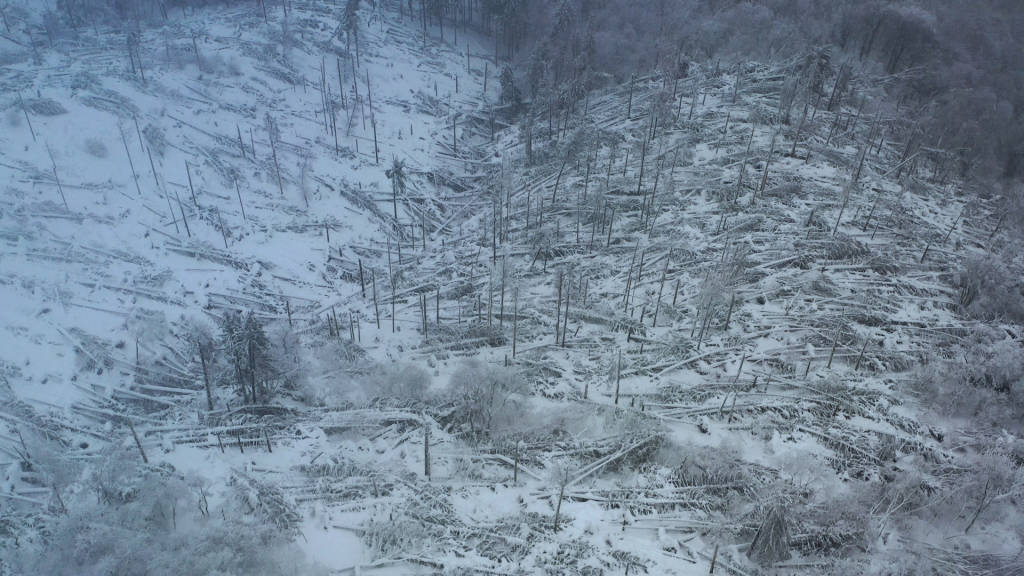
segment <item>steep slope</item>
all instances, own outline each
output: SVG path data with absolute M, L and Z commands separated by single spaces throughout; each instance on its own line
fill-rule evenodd
M 340 5 L 294 1 L 288 10 L 211 7 L 142 30 L 136 46 L 114 31 L 85 31 L 1 72 L 10 94 L 2 146 L 2 342 L 7 427 L 0 444 L 10 457 L 5 512 L 26 526 L 53 521 L 86 495 L 75 480 L 53 481 L 16 432 L 60 443 L 59 453 L 87 469 L 128 465 L 201 479 L 198 498 L 228 522 L 234 498 L 293 538 L 319 563 L 340 572 L 647 573 L 704 574 L 712 567 L 745 575 L 771 563 L 796 573 L 869 573 L 917 554 L 959 573 L 980 573 L 980 560 L 1007 567 L 1021 544 L 1013 523 L 1021 479 L 1006 453 L 981 454 L 981 440 L 927 425 L 912 393 L 913 369 L 934 354 L 953 355 L 978 325 L 963 315 L 958 263 L 1000 242 L 995 206 L 947 177 L 945 151 L 912 148 L 897 107 L 874 104 L 782 106 L 792 65 L 692 66 L 685 78 L 642 77 L 564 105 L 531 103 L 525 117 L 503 104 L 487 37 L 427 26 L 397 2 L 363 5 L 349 21 Z M 245 404 L 217 330 L 231 311 L 250 312 L 265 325 L 274 353 L 274 392 Z M 904 511 L 929 493 L 963 494 L 956 522 L 931 531 Z M 44 531 L 25 530 L 27 546 L 42 545 Z M 404 189 L 394 186 L 396 161 L 404 162 Z M 979 454 L 991 460 L 990 478 L 977 465 Z
M 385 12 L 364 12 L 359 61 L 345 50 L 336 19 L 340 10 L 302 3 L 269 24 L 249 7 L 212 10 L 142 32 L 137 53 L 142 68 L 133 75 L 120 34 L 81 32 L 76 43 L 64 43 L 65 52 L 48 51 L 40 67 L 28 62 L 5 69 L 9 128 L 5 132 L 5 301 L 18 303 L 6 310 L 5 326 L 14 336 L 3 360 L 19 373 L 17 392 L 65 407 L 85 397 L 62 386 L 58 395 L 48 395 L 45 379 L 57 386 L 79 373 L 75 352 L 53 357 L 52 350 L 74 350 L 98 363 L 119 366 L 105 374 L 82 374 L 85 386 L 127 387 L 133 364 L 164 359 L 169 378 L 188 380 L 160 344 L 183 314 L 254 308 L 260 318 L 312 317 L 354 292 L 351 281 L 363 249 L 374 266 L 394 226 L 387 169 L 394 157 L 406 162 L 410 193 L 422 195 L 395 210 L 402 224 L 436 226 L 447 214 L 428 177 L 443 170 L 435 140 L 444 131 L 449 107 L 473 113 L 482 105 L 483 62 L 434 40 L 424 46 L 398 20 L 384 24 Z M 454 75 L 462 74 L 463 94 L 454 94 Z M 322 97 L 321 80 L 326 80 L 328 105 Z M 335 119 L 324 121 L 324 107 Z

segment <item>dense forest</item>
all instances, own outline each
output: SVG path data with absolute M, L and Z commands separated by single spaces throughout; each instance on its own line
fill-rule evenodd
M 1011 0 L 891 2 L 864 1 L 838 2 L 657 0 L 649 2 L 583 0 L 550 3 L 525 1 L 484 3 L 485 9 L 494 14 L 506 56 L 510 56 L 520 71 L 521 82 L 536 108 L 553 99 L 561 106 L 604 84 L 625 82 L 633 75 L 655 71 L 675 77 L 685 76 L 687 62 L 700 61 L 730 67 L 753 61 L 778 63 L 794 84 L 788 88 L 799 105 L 808 99 L 830 98 L 837 82 L 851 84 L 851 98 L 868 97 L 873 110 L 881 109 L 912 124 L 920 145 L 946 149 L 955 155 L 958 174 L 991 182 L 1024 175 L 1024 68 L 1021 61 L 1024 46 L 1016 31 L 1024 27 L 1020 5 Z

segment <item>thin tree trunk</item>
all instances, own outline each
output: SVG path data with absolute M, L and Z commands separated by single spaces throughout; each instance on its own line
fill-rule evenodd
M 130 419 L 126 418 L 132 435 L 144 463 L 148 464 L 148 459 L 140 440 L 137 434 L 134 426 Z

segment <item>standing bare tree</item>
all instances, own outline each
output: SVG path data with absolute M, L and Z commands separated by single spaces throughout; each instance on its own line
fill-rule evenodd
M 404 162 L 394 157 L 392 167 L 386 170 L 386 177 L 391 180 L 392 184 L 394 217 L 397 225 L 398 218 L 397 209 L 397 200 L 400 194 L 404 196 L 406 189 L 406 175 Z

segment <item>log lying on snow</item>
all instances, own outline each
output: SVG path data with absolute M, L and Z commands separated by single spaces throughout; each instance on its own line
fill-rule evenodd
M 610 455 L 604 457 L 598 460 L 584 468 L 573 478 L 567 482 L 566 487 L 571 486 L 578 483 L 595 472 L 603 468 L 609 464 L 623 457 L 637 449 L 646 445 L 651 442 L 661 437 L 654 435 L 642 439 L 629 445 Z

